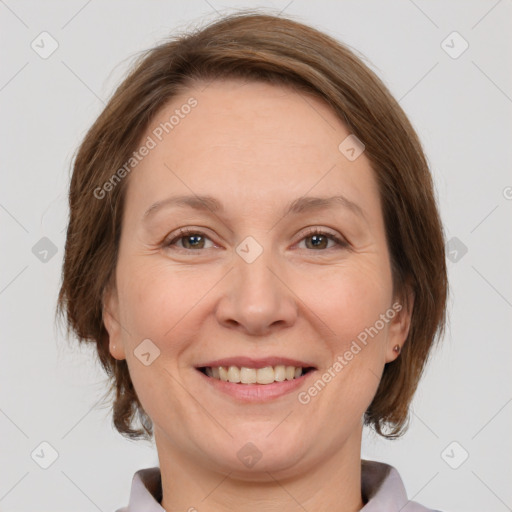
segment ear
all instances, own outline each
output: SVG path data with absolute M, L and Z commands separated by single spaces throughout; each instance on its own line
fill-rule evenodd
M 409 286 L 406 291 L 407 301 L 395 299 L 391 308 L 396 314 L 389 323 L 388 338 L 386 349 L 386 362 L 394 361 L 399 355 L 406 341 L 410 329 L 412 314 L 414 306 L 414 294 Z M 401 350 L 398 351 L 394 351 L 397 344 Z
M 122 341 L 122 330 L 118 320 L 119 316 L 119 304 L 116 285 L 109 282 L 103 293 L 102 308 L 103 321 L 106 329 L 109 335 L 109 350 L 111 355 L 116 359 L 121 360 L 126 358 Z

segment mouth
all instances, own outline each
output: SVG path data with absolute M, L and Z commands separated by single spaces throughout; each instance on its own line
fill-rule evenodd
M 312 363 L 283 357 L 268 357 L 257 359 L 246 357 L 230 357 L 216 360 L 205 361 L 195 367 L 201 379 L 213 393 L 229 397 L 237 403 L 263 403 L 275 400 L 282 397 L 291 396 L 300 388 L 307 385 L 308 381 L 312 379 L 317 369 Z
M 278 364 L 261 367 L 241 366 L 231 365 L 207 366 L 197 367 L 199 371 L 208 377 L 217 380 L 235 384 L 248 385 L 268 385 L 276 383 L 295 380 L 317 369 L 311 366 L 299 366 Z

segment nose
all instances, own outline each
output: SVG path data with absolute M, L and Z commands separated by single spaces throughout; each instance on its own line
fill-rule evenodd
M 298 307 L 292 289 L 291 283 L 287 282 L 284 266 L 272 258 L 271 250 L 263 250 L 262 254 L 254 261 L 249 263 L 237 255 L 234 258 L 234 267 L 224 281 L 223 293 L 216 310 L 217 319 L 223 326 L 237 329 L 249 335 L 264 336 L 292 325 L 296 320 Z

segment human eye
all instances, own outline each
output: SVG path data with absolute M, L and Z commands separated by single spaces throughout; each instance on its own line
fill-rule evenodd
M 194 228 L 180 228 L 177 233 L 172 234 L 164 241 L 162 245 L 165 249 L 183 251 L 193 251 L 197 252 L 214 247 L 215 245 L 209 237 L 205 233 L 198 229 Z M 306 249 L 319 251 L 323 250 L 349 248 L 349 243 L 341 237 L 327 230 L 318 228 L 310 228 L 300 239 L 299 243 L 306 242 Z M 206 244 L 210 241 L 210 245 Z
M 163 247 L 167 249 L 174 247 L 180 250 L 190 250 L 194 251 L 202 249 L 206 249 L 211 248 L 205 246 L 207 240 L 211 241 L 204 233 L 199 230 L 190 228 L 180 228 L 177 235 L 172 235 L 163 242 Z
M 299 242 L 306 241 L 306 248 L 316 250 L 323 249 L 344 248 L 348 248 L 349 244 L 347 241 L 333 233 L 332 232 L 317 228 L 309 229 Z M 333 242 L 333 246 L 328 246 L 329 241 Z M 310 238 L 311 242 L 308 247 L 307 239 L 308 241 Z

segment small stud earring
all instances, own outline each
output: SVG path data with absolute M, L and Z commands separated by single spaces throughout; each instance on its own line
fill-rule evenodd
M 398 344 L 393 347 L 393 350 L 397 355 L 400 354 L 401 349 L 400 344 L 399 346 Z

